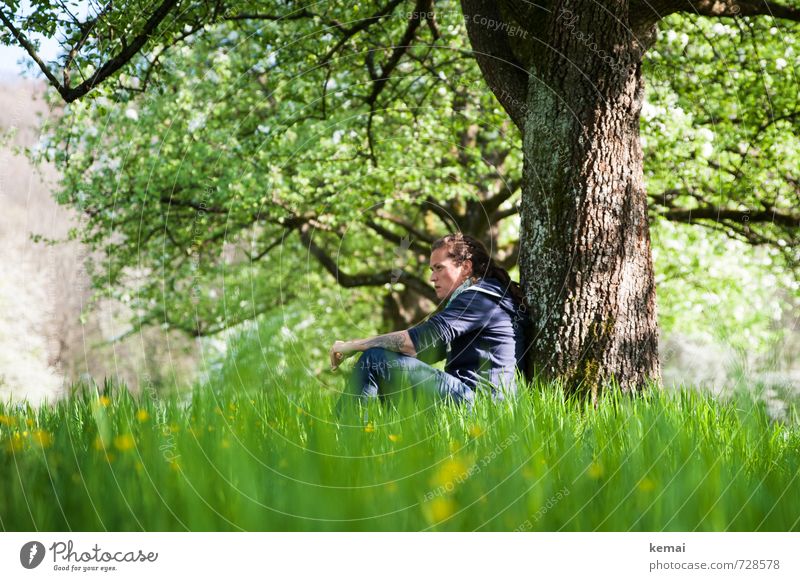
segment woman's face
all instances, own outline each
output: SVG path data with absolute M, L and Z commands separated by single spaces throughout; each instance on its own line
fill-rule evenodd
M 466 261 L 458 267 L 448 255 L 448 248 L 444 246 L 433 251 L 430 258 L 430 267 L 432 272 L 430 280 L 434 286 L 437 298 L 441 300 L 447 298 L 457 288 L 471 275 L 472 265 L 470 260 Z

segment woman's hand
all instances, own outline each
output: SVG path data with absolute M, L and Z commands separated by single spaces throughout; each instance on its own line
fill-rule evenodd
M 348 356 L 355 352 L 355 349 L 351 346 L 350 342 L 337 340 L 334 343 L 329 353 L 331 365 L 331 370 L 333 371 L 337 369 L 339 364 Z

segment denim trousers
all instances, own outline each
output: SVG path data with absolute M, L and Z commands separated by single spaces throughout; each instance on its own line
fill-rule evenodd
M 409 393 L 415 399 L 421 396 L 429 399 L 450 401 L 471 408 L 475 397 L 472 388 L 456 377 L 440 370 L 416 358 L 381 348 L 371 348 L 364 351 L 346 380 L 346 388 L 339 401 L 339 409 L 348 403 L 355 403 L 358 399 L 363 403 L 376 398 L 384 400 Z

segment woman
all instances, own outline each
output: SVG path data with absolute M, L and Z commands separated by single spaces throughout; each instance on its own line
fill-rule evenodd
M 515 370 L 522 365 L 526 342 L 526 310 L 519 285 L 511 280 L 508 272 L 494 263 L 484 245 L 473 237 L 456 233 L 433 242 L 430 260 L 431 278 L 437 298 L 448 303 L 445 308 L 422 323 L 409 329 L 361 340 L 336 341 L 330 351 L 331 367 L 335 370 L 344 358 L 358 351 L 364 351 L 347 382 L 347 390 L 342 399 L 385 397 L 398 391 L 400 384 L 407 384 L 416 394 L 421 393 L 471 406 L 478 391 L 485 388 L 496 400 L 516 392 Z M 429 365 L 446 357 L 445 372 Z

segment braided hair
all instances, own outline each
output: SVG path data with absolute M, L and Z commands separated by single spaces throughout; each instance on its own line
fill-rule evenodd
M 520 285 L 511 279 L 509 274 L 506 270 L 495 263 L 485 245 L 479 240 L 471 236 L 458 232 L 454 234 L 449 234 L 432 242 L 431 251 L 447 246 L 448 255 L 457 266 L 462 264 L 467 260 L 471 260 L 473 276 L 485 278 L 496 278 L 508 290 L 517 304 L 524 305 L 525 301 Z

